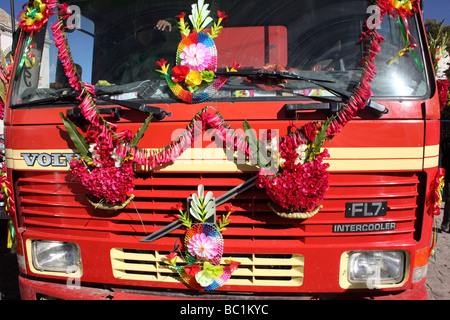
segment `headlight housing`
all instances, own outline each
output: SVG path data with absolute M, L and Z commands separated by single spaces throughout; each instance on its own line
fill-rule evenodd
M 81 267 L 81 256 L 79 247 L 76 243 L 59 241 L 37 240 L 32 240 L 31 245 L 31 249 L 32 263 L 34 268 L 39 271 L 70 273 L 74 273 L 80 271 Z
M 348 260 L 348 282 L 352 284 L 359 284 L 364 283 L 369 287 L 375 288 L 377 285 L 390 284 L 395 284 L 399 283 L 403 280 L 405 273 L 405 251 L 356 251 L 350 253 Z

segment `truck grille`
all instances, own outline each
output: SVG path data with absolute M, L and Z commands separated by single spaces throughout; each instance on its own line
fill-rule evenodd
M 82 186 L 65 173 L 47 173 L 21 172 L 16 180 L 17 188 L 17 206 L 21 209 L 23 226 L 39 228 L 52 228 L 98 232 L 106 232 L 111 236 L 124 238 L 140 236 L 144 237 L 177 219 L 175 206 L 180 202 L 186 204 L 186 198 L 196 191 L 199 184 L 205 185 L 205 190 L 213 192 L 216 197 L 250 178 L 252 174 L 239 173 L 225 174 L 212 174 L 192 173 L 188 174 L 166 173 L 156 173 L 136 178 L 135 199 L 128 207 L 120 212 L 109 213 L 102 210 L 95 210 L 86 200 Z M 415 213 L 418 206 L 419 178 L 415 173 L 391 174 L 348 174 L 330 173 L 330 188 L 323 203 L 324 207 L 315 217 L 303 221 L 280 218 L 273 213 L 267 205 L 268 199 L 264 191 L 255 187 L 230 201 L 237 210 L 231 215 L 232 222 L 224 233 L 225 237 L 243 240 L 242 247 L 253 245 L 255 241 L 268 239 L 286 241 L 306 243 L 315 237 L 345 237 L 349 234 L 333 234 L 331 224 L 348 221 L 349 223 L 366 222 L 380 218 L 344 219 L 345 203 L 355 201 L 388 201 L 388 213 L 383 221 L 397 222 L 398 228 L 390 231 L 390 235 L 410 234 L 414 232 Z M 178 237 L 185 232 L 180 229 L 170 232 L 169 237 Z M 218 206 L 217 215 L 226 213 L 224 206 Z
M 270 286 L 300 286 L 303 281 L 303 269 L 304 259 L 302 255 L 266 254 L 224 254 L 224 256 L 232 256 L 235 261 L 242 262 L 238 269 L 234 272 L 232 277 L 227 283 L 227 285 L 247 285 Z M 170 282 L 178 282 L 181 281 L 176 272 L 161 261 L 162 257 L 169 253 L 149 250 L 133 250 L 129 249 L 113 248 L 111 251 L 111 258 L 113 274 L 117 279 Z M 180 265 L 186 265 L 180 256 L 177 262 Z M 222 260 L 222 264 L 226 263 Z

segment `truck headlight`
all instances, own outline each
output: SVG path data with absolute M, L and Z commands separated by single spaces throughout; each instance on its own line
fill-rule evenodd
M 348 281 L 351 283 L 365 283 L 369 286 L 373 284 L 374 288 L 377 284 L 392 284 L 399 283 L 403 280 L 405 265 L 405 253 L 402 251 L 355 251 L 350 254 L 348 261 Z
M 31 244 L 32 262 L 35 269 L 41 271 L 72 273 L 79 271 L 81 266 L 81 258 L 79 246 L 76 243 L 68 242 L 41 240 L 33 240 Z

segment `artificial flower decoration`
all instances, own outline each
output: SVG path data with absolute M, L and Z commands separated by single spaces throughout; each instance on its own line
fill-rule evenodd
M 407 19 L 415 14 L 420 11 L 419 4 L 421 0 L 378 0 L 377 6 L 380 8 L 381 15 L 388 13 L 393 17 L 398 19 L 399 26 L 401 30 L 402 35 L 405 45 L 403 49 L 399 50 L 397 56 L 388 61 L 388 64 L 392 64 L 407 53 L 411 55 L 420 69 L 423 70 L 424 68 L 420 60 L 413 50 L 419 46 L 414 42 L 414 38 L 411 34 L 409 30 L 409 25 Z
M 197 71 L 201 71 L 205 70 L 208 66 L 211 60 L 211 53 L 205 45 L 201 43 L 195 44 L 194 42 L 192 45 L 186 46 L 180 54 L 181 64 L 190 68 L 190 70 Z
M 431 214 L 435 216 L 440 215 L 442 202 L 443 198 L 443 192 L 445 184 L 444 180 L 445 176 L 445 171 L 443 168 L 439 168 L 434 181 L 434 185 L 432 186 L 432 190 L 433 190 L 431 198 L 432 198 L 432 205 L 430 206 L 430 210 Z
M 397 9 L 401 9 L 410 11 L 411 10 L 413 9 L 413 2 L 416 2 L 416 0 L 391 0 L 392 5 Z
M 19 24 L 20 28 L 27 32 L 31 32 L 39 30 L 48 20 L 49 15 L 53 14 L 52 9 L 57 6 L 54 0 L 35 0 L 30 2 L 25 6 L 23 8 L 24 11 L 21 14 Z
M 187 245 L 188 250 L 191 255 L 199 259 L 211 259 L 218 254 L 218 245 L 212 237 L 207 236 L 203 233 L 199 233 L 190 238 Z
M 104 129 L 89 129 L 84 137 L 73 123 L 61 113 L 64 125 L 81 156 L 70 161 L 70 168 L 73 174 L 88 192 L 87 197 L 89 201 L 95 208 L 114 210 L 125 208 L 134 197 L 131 193 L 134 187 L 133 159 L 130 153 L 127 157 L 120 156 L 117 152 L 118 145 L 124 142 L 131 145 L 137 144 L 150 123 L 151 115 L 146 119 L 138 132 L 134 135 L 128 130 L 118 133 L 113 133 Z
M 217 289 L 226 283 L 234 271 L 236 271 L 240 263 L 235 261 L 231 260 L 228 266 L 221 265 L 223 252 L 224 242 L 221 232 L 230 221 L 229 217 L 232 211 L 232 207 L 229 204 L 226 209 L 229 212 L 223 216 L 221 220 L 214 224 L 205 222 L 215 215 L 215 201 L 212 192 L 204 193 L 204 189 L 203 185 L 199 185 L 197 194 L 192 194 L 192 199 L 189 211 L 184 212 L 181 206 L 177 206 L 180 213 L 178 216 L 183 224 L 187 229 L 184 241 L 185 249 L 185 258 L 187 265 L 181 266 L 177 264 L 176 254 L 172 252 L 161 260 L 176 270 L 184 282 L 194 289 L 207 291 Z M 198 220 L 194 225 L 192 219 Z
M 322 162 L 324 158 L 329 157 L 327 150 L 321 151 L 327 136 L 328 123 L 319 124 L 314 122 L 311 122 L 282 138 L 279 151 L 276 144 L 270 144 L 269 151 L 272 154 L 278 154 L 279 164 L 279 170 L 275 173 L 263 168 L 259 171 L 256 185 L 261 188 L 265 189 L 267 194 L 272 201 L 269 207 L 280 216 L 287 218 L 298 218 L 302 219 L 311 217 L 317 213 L 322 207 L 320 203 L 324 198 L 325 194 L 329 187 L 329 175 L 327 171 L 329 164 Z
M 176 58 L 176 65 L 172 70 L 172 74 L 169 73 L 169 66 L 165 60 L 161 60 L 156 63 L 162 68 L 157 71 L 163 74 L 172 92 L 181 100 L 188 103 L 197 103 L 202 102 L 208 99 L 218 91 L 227 81 L 229 77 L 219 77 L 213 82 L 217 68 L 217 50 L 213 39 L 219 36 L 222 28 L 221 23 L 227 16 L 224 12 L 218 11 L 218 21 L 213 24 L 210 33 L 207 34 L 201 31 L 210 25 L 214 21 L 210 16 L 209 4 L 205 4 L 203 0 L 198 0 L 198 2 L 192 5 L 192 12 L 189 18 L 193 28 L 192 33 L 188 24 L 185 20 L 186 13 L 182 12 L 180 15 L 176 16 L 179 20 L 178 24 L 182 39 L 178 47 Z M 179 69 L 180 66 L 187 67 L 189 72 L 185 69 Z
M 196 71 L 197 70 L 193 70 L 189 72 L 189 73 L 186 77 L 185 81 L 188 86 L 189 86 L 190 90 L 196 91 L 195 90 L 195 88 L 201 84 L 203 80 L 200 72 Z
M 175 66 L 172 70 L 172 77 L 171 79 L 175 82 L 180 82 L 184 80 L 190 72 L 190 71 L 189 67 L 181 65 L 177 65 L 179 66 Z

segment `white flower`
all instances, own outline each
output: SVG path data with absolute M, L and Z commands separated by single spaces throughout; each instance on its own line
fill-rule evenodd
M 443 77 L 445 77 L 445 72 L 449 67 L 450 62 L 450 58 L 447 52 L 446 53 L 443 58 L 440 59 L 437 64 L 438 66 L 437 78 Z
M 208 286 L 214 282 L 214 279 L 210 273 L 205 270 L 203 270 L 195 274 L 195 276 L 197 283 L 203 287 L 207 287 Z
M 295 160 L 295 164 L 302 163 L 300 164 L 304 164 L 304 163 L 306 159 L 306 154 L 307 146 L 306 144 L 302 144 L 298 146 L 295 151 L 297 152 L 298 156 L 299 157 Z
M 266 150 L 271 152 L 273 154 L 278 153 L 278 141 L 276 137 L 275 137 L 271 139 L 270 143 L 266 144 Z
M 111 153 L 111 157 L 115 162 L 115 167 L 117 168 L 121 167 L 122 163 L 124 159 L 124 158 L 118 155 L 116 151 L 117 149 L 116 147 Z

